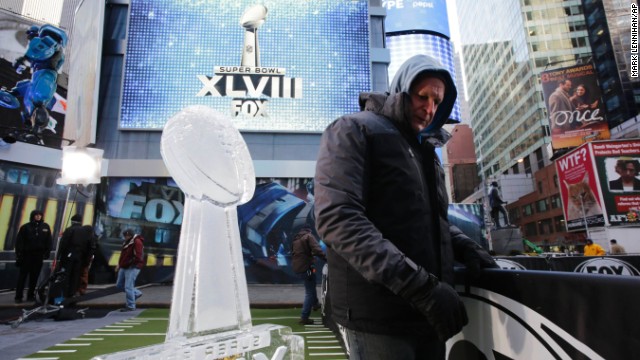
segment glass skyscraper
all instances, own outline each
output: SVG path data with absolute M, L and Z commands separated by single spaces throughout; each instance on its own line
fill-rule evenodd
M 550 149 L 549 123 L 543 98 L 539 75 L 542 71 L 574 65 L 589 58 L 591 54 L 580 0 L 457 0 L 462 53 L 468 98 L 477 156 L 483 160 L 479 170 L 484 171 L 484 178 L 510 173 L 532 173 L 549 163 Z

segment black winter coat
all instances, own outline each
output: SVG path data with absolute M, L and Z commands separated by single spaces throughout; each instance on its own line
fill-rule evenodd
M 21 258 L 24 254 L 28 253 L 44 255 L 50 253 L 51 249 L 52 235 L 50 226 L 42 220 L 38 221 L 35 221 L 35 214 L 43 214 L 35 209 L 31 214 L 29 222 L 21 226 L 16 237 L 15 250 L 17 258 Z
M 425 318 L 404 299 L 395 294 L 412 271 L 405 258 L 409 259 L 446 282 L 453 283 L 454 250 L 461 251 L 464 245 L 472 241 L 457 228 L 449 225 L 447 217 L 448 203 L 444 180 L 444 173 L 430 141 L 419 143 L 416 136 L 400 122 L 409 100 L 404 92 L 388 96 L 381 94 L 364 94 L 361 98 L 365 111 L 339 118 L 327 128 L 322 137 L 315 178 L 315 209 L 317 230 L 327 245 L 329 289 L 333 316 L 337 323 L 355 330 L 385 334 L 408 334 L 435 338 L 435 334 Z

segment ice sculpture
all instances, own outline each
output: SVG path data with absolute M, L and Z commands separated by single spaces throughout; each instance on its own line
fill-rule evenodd
M 168 171 L 185 194 L 184 215 L 178 251 L 178 257 L 174 281 L 169 326 L 165 342 L 159 345 L 101 356 L 97 359 L 221 359 L 227 357 L 238 359 L 304 359 L 304 345 L 301 337 L 292 335 L 290 328 L 276 325 L 263 325 L 252 327 L 237 216 L 236 206 L 251 200 L 255 186 L 255 177 L 252 160 L 242 137 L 229 118 L 206 106 L 193 106 L 184 109 L 168 121 L 164 128 L 161 140 L 161 153 Z

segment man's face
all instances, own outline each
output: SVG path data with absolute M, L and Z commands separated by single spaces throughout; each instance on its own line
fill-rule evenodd
M 42 215 L 41 214 L 38 214 L 34 215 L 34 220 L 37 221 L 41 221 L 42 217 Z
M 571 90 L 572 85 L 571 81 L 567 80 L 561 86 L 563 90 L 568 92 L 569 91 Z
M 632 163 L 626 163 L 621 169 L 620 167 L 616 168 L 617 171 L 622 178 L 624 182 L 629 182 L 633 180 L 633 179 L 637 174 L 637 172 L 634 164 Z
M 431 123 L 438 106 L 443 100 L 445 92 L 445 85 L 443 81 L 436 77 L 427 75 L 420 78 L 412 85 L 410 90 L 412 115 L 411 124 L 412 129 L 418 134 Z

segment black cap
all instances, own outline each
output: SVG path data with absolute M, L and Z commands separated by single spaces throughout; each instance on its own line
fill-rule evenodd
M 136 233 L 131 229 L 126 229 L 125 231 L 124 229 L 123 236 L 132 236 Z
M 590 239 L 586 239 L 586 243 L 589 244 L 593 243 L 594 242 Z
M 82 216 L 79 214 L 75 214 L 75 215 L 71 217 L 71 222 L 81 223 L 82 221 Z
M 494 181 L 490 183 L 492 184 L 490 185 L 494 186 L 498 186 L 498 182 Z

